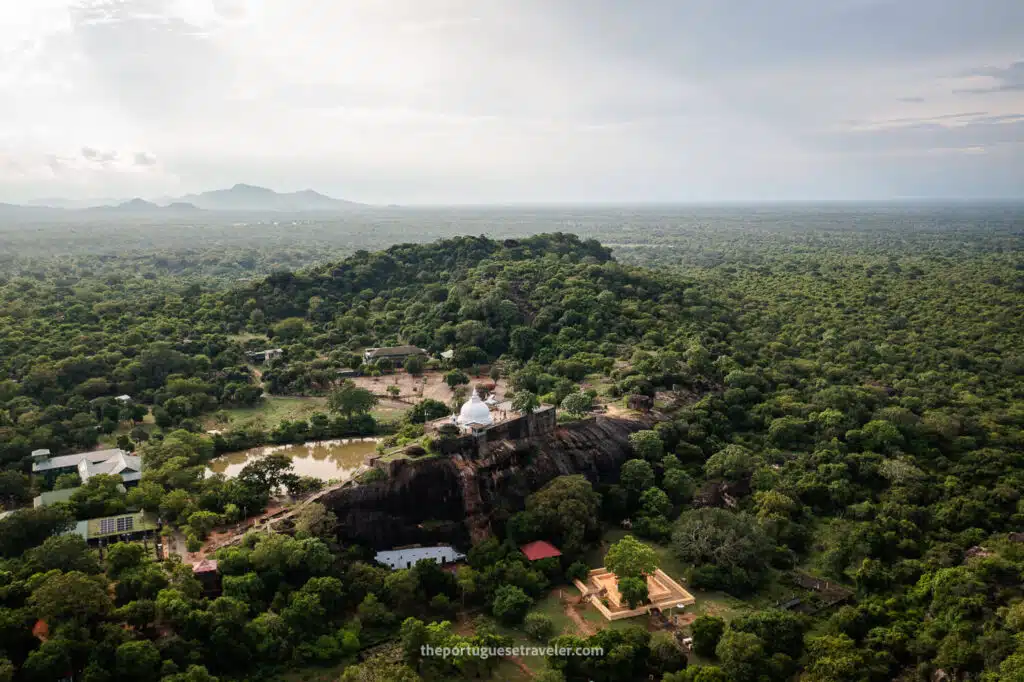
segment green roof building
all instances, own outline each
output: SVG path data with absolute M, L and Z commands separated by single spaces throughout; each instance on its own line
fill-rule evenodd
M 125 514 L 79 521 L 74 528 L 66 533 L 79 535 L 88 542 L 114 542 L 123 540 L 128 541 L 152 534 L 159 530 L 161 526 L 156 515 L 150 512 L 137 512 L 133 514 Z

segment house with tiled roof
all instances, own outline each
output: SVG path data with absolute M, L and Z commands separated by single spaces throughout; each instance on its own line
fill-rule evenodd
M 424 356 L 428 354 L 424 349 L 410 345 L 401 345 L 401 346 L 370 348 L 366 348 L 364 352 L 364 362 L 368 363 L 383 359 L 387 359 L 396 362 L 400 362 L 411 356 Z
M 545 541 L 534 541 L 520 547 L 520 551 L 526 556 L 530 562 L 548 558 L 558 557 L 562 555 L 559 549 L 552 544 Z

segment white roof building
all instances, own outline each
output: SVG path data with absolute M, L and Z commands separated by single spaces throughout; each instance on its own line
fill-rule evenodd
M 105 461 L 125 453 L 121 449 L 111 449 L 57 456 L 51 456 L 50 450 L 38 450 L 33 452 L 33 473 L 40 473 L 48 471 L 65 469 L 69 470 L 78 468 L 79 463 L 85 460 L 96 463 Z
M 475 427 L 489 426 L 493 424 L 493 420 L 490 409 L 486 403 L 482 400 L 476 391 L 473 391 L 469 399 L 462 406 L 457 420 L 459 425 L 465 427 Z
M 141 479 L 141 457 L 130 455 L 118 450 L 118 454 L 106 460 L 96 462 L 85 459 L 79 462 L 78 467 L 79 477 L 84 485 L 93 475 L 102 474 L 119 475 L 126 482 L 133 482 Z
M 130 454 L 120 449 L 119 448 L 51 457 L 48 451 L 38 451 L 34 453 L 32 471 L 37 474 L 49 473 L 50 476 L 77 471 L 82 482 L 87 482 L 89 478 L 97 474 L 106 474 L 119 475 L 125 483 L 140 481 L 142 468 L 141 458 Z
M 448 546 L 436 546 L 432 547 L 426 547 L 381 551 L 376 554 L 375 559 L 378 563 L 385 564 L 394 570 L 412 568 L 420 560 L 431 560 L 441 564 L 450 563 L 465 559 L 465 555 Z

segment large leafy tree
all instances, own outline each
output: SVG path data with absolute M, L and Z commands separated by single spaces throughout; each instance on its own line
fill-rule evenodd
M 611 546 L 605 556 L 604 563 L 606 568 L 617 576 L 621 580 L 625 578 L 642 578 L 653 574 L 658 569 L 658 559 L 657 554 L 653 548 L 637 540 L 632 535 L 627 535 Z
M 632 449 L 638 458 L 654 462 L 660 461 L 664 454 L 664 445 L 657 432 L 650 430 L 643 430 L 629 435 L 629 442 Z
M 593 400 L 589 395 L 580 391 L 574 391 L 566 396 L 561 402 L 560 406 L 562 410 L 574 416 L 581 416 L 587 413 L 591 408 Z
M 15 557 L 42 543 L 50 536 L 69 530 L 75 524 L 72 515 L 65 510 L 58 507 L 44 507 L 32 509 L 22 509 L 0 519 L 0 556 Z
M 650 464 L 645 460 L 639 459 L 630 459 L 622 467 L 620 473 L 620 480 L 623 487 L 632 493 L 637 499 L 641 493 L 654 485 L 655 481 L 654 471 Z
M 540 406 L 540 402 L 536 394 L 529 391 L 525 391 L 519 390 L 514 393 L 512 399 L 511 403 L 514 410 L 523 414 L 527 414 L 531 413 Z
M 600 528 L 599 514 L 602 496 L 595 492 L 589 481 L 581 475 L 557 477 L 526 499 L 526 512 L 538 527 L 541 533 L 558 545 L 564 553 L 574 554 L 581 551 L 586 541 L 596 536 Z
M 341 385 L 331 392 L 328 398 L 328 405 L 332 411 L 337 412 L 350 419 L 354 416 L 368 413 L 378 402 L 378 398 L 367 389 L 358 386 L 350 380 L 344 380 Z
M 93 476 L 71 496 L 70 504 L 74 510 L 77 518 L 86 519 L 114 515 L 126 511 L 126 495 L 120 475 L 98 474 Z
M 159 651 L 153 643 L 147 640 L 126 642 L 118 647 L 115 654 L 115 673 L 118 680 L 136 680 L 143 682 L 159 679 L 159 670 L 161 658 Z
M 704 614 L 696 618 L 691 625 L 691 629 L 693 640 L 693 650 L 699 655 L 706 658 L 714 657 L 716 648 L 725 630 L 726 624 L 722 618 Z
M 44 576 L 40 584 L 32 591 L 28 602 L 38 615 L 53 627 L 61 623 L 90 624 L 110 613 L 114 606 L 107 592 L 107 583 L 103 577 L 87 575 L 79 571 L 64 573 L 53 571 Z
M 684 512 L 676 523 L 672 539 L 672 548 L 678 558 L 689 565 L 688 578 L 694 586 L 739 591 L 750 590 L 758 584 L 765 571 L 765 557 L 771 554 L 771 545 L 766 535 L 753 518 L 743 514 L 715 508 L 704 508 Z
M 517 623 L 522 621 L 533 601 L 521 588 L 513 585 L 503 585 L 496 591 L 492 609 L 495 617 L 508 624 Z

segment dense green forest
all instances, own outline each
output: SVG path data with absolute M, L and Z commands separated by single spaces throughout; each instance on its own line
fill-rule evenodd
M 89 245 L 76 254 L 27 248 L 0 259 L 0 505 L 17 510 L 0 521 L 0 680 L 53 680 L 72 670 L 76 680 L 284 680 L 294 670 L 327 670 L 342 680 L 516 679 L 502 660 L 423 658 L 421 644 L 501 646 L 525 631 L 534 642 L 603 647 L 603 657 L 550 656 L 534 674 L 544 680 L 761 681 L 1024 680 L 1024 217 L 1013 207 L 943 209 L 704 210 L 677 222 L 668 211 L 519 214 L 486 229 L 489 213 L 465 215 L 460 227 L 424 228 L 414 241 L 446 240 L 386 247 L 408 215 L 360 241 L 317 225 L 284 237 L 261 225 L 247 238 L 215 226 L 186 248 L 166 233 L 139 231 L 128 253 L 106 251 L 102 240 L 129 227 L 117 226 L 69 238 Z M 137 544 L 112 546 L 101 557 L 76 536 L 55 535 L 77 520 L 133 508 L 158 509 L 169 526 L 199 542 L 214 528 L 263 508 L 279 485 L 298 495 L 318 486 L 273 457 L 233 478 L 203 475 L 213 455 L 262 443 L 395 431 L 392 443 L 421 437 L 425 403 L 396 423 L 380 424 L 369 414 L 372 402 L 338 376 L 341 368 L 388 373 L 398 368 L 362 365 L 362 348 L 399 343 L 456 352 L 442 370 L 476 374 L 486 367 L 507 380 L 515 394 L 559 403 L 568 416 L 639 394 L 653 399 L 659 423 L 632 436 L 632 452 L 616 484 L 595 486 L 580 477 L 559 477 L 529 498 L 496 538 L 469 548 L 467 564 L 452 575 L 427 561 L 397 572 L 374 565 L 369 548 L 338 544 L 329 510 L 310 504 L 294 536 L 256 533 L 218 555 L 224 594 L 210 599 L 180 561 L 155 562 Z M 591 567 L 599 541 L 626 519 L 635 534 L 703 595 L 729 595 L 734 613 L 704 612 L 690 627 L 694 648 L 688 659 L 672 639 L 639 626 L 564 634 L 543 611 L 550 590 Z M 65 505 L 29 510 L 33 494 L 72 483 L 30 477 L 31 451 L 74 452 L 114 442 L 143 456 L 142 484 L 123 495 L 98 475 Z M 205 434 L 204 420 L 221 410 L 263 405 L 264 395 L 329 396 L 329 412 L 272 429 Z M 849 595 L 842 603 L 806 611 L 779 609 L 794 573 L 830 581 Z M 536 538 L 555 541 L 565 556 L 529 563 L 516 546 Z M 253 366 L 244 353 L 271 347 L 284 349 L 280 360 Z M 44 642 L 32 632 L 39 619 L 50 628 Z

